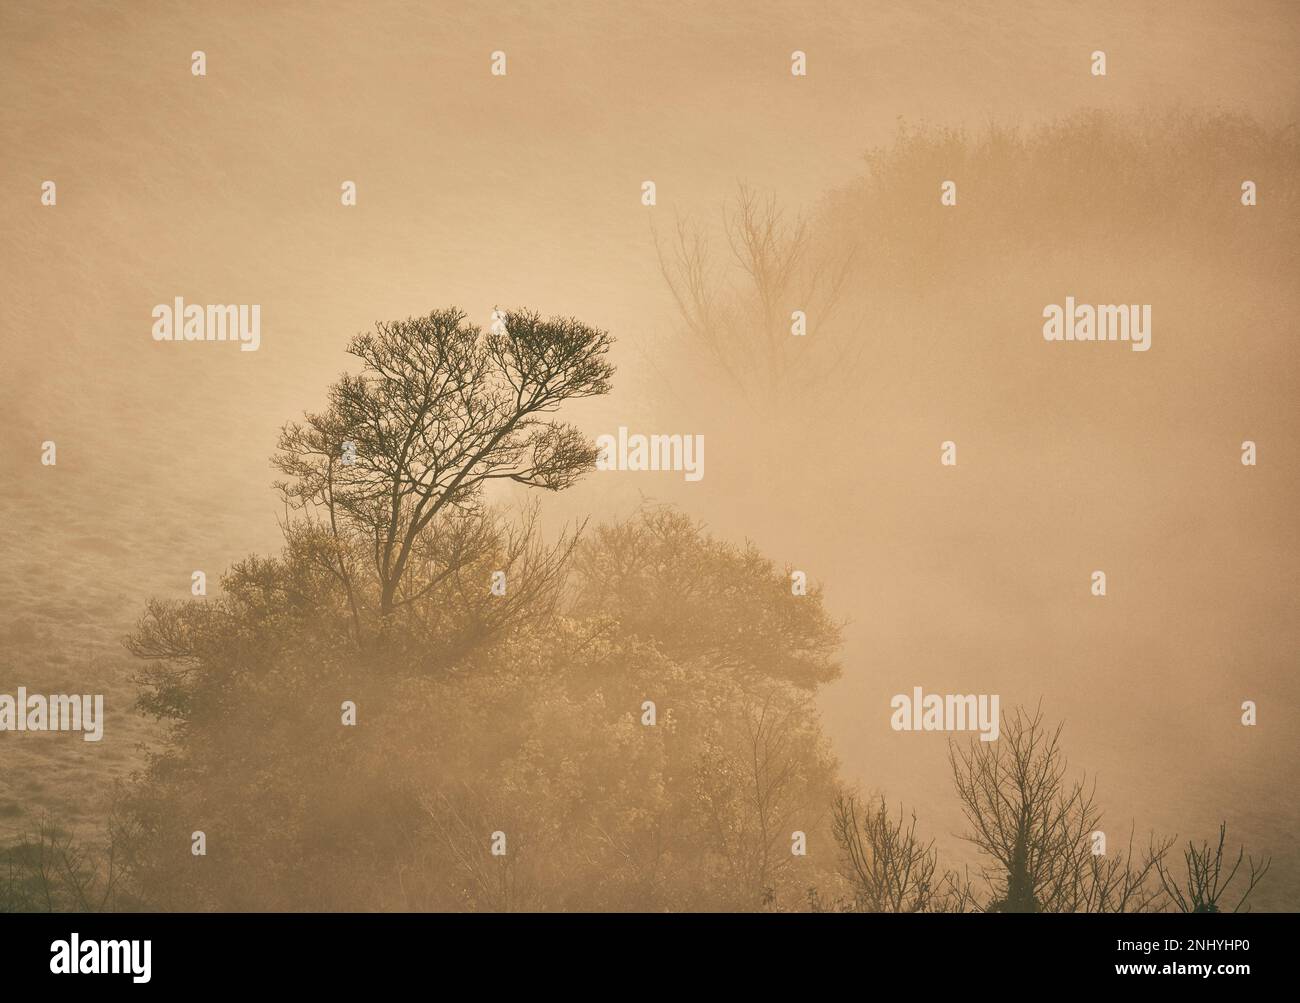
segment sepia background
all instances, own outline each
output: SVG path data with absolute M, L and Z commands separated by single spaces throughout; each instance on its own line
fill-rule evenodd
M 819 690 L 816 705 L 842 780 L 914 811 L 948 865 L 973 864 L 941 734 L 893 732 L 888 702 L 895 692 L 994 693 L 1061 723 L 1071 768 L 1095 776 L 1110 838 L 1214 839 L 1223 820 L 1231 843 L 1274 862 L 1250 903 L 1268 911 L 1300 907 L 1297 577 L 1297 111 L 1300 104 L 1300 9 L 1290 2 L 882 3 L 5 3 L 0 9 L 0 201 L 5 233 L 0 259 L 0 691 L 106 692 L 109 724 L 99 745 L 61 734 L 0 735 L 0 838 L 16 838 L 45 816 L 93 840 L 112 792 L 165 737 L 161 725 L 135 710 L 137 664 L 121 647 L 151 597 L 185 599 L 194 568 L 213 583 L 236 560 L 282 547 L 270 458 L 281 424 L 323 404 L 326 387 L 353 364 L 346 342 L 374 324 L 458 305 L 485 328 L 496 305 L 578 317 L 615 337 L 613 392 L 563 411 L 591 437 L 616 430 L 705 435 L 706 475 L 597 472 L 540 502 L 546 526 L 627 519 L 647 503 L 671 503 L 715 536 L 807 572 L 843 630 L 842 676 Z M 823 276 L 807 308 L 786 288 L 781 309 L 809 308 L 809 335 L 769 350 L 746 340 L 753 283 L 731 256 L 726 227 L 746 201 L 806 222 L 806 281 Z M 262 348 L 154 343 L 149 311 L 179 295 L 189 302 L 262 304 Z M 1152 304 L 1152 348 L 1043 342 L 1041 309 L 1070 295 L 1082 302 Z M 674 293 L 685 235 L 698 234 L 723 304 L 721 357 L 693 331 Z M 1109 595 L 1089 595 L 1092 570 L 1107 571 Z M 58 442 L 58 467 L 40 465 L 42 441 Z M 342 181 L 357 182 L 358 206 L 339 206 Z M 940 207 L 939 185 L 957 182 L 958 206 Z M 791 51 L 807 52 L 808 76 L 791 77 Z M 507 77 L 488 73 L 493 50 L 508 53 Z M 58 206 L 39 204 L 43 180 L 57 181 Z M 1245 179 L 1258 183 L 1259 205 L 1239 204 Z M 1242 701 L 1257 702 L 1258 726 L 1241 726 Z M 190 52 L 207 53 L 207 76 L 190 75 Z M 1258 466 L 1240 464 L 1244 439 L 1258 443 Z M 939 465 L 944 440 L 957 443 L 958 466 Z M 1088 72 L 1096 49 L 1107 52 L 1107 76 Z M 657 206 L 641 204 L 642 181 L 657 183 Z

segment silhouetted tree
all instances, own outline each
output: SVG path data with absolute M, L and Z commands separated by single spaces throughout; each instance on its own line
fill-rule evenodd
M 1100 831 L 1101 812 L 1095 801 L 1095 783 L 1066 780 L 1067 764 L 1060 742 L 1061 725 L 1050 731 L 1043 723 L 1041 707 L 1031 715 L 1019 708 L 1004 717 L 998 742 L 971 741 L 965 750 L 951 742 L 949 756 L 957 792 L 970 828 L 966 836 L 990 862 L 983 875 L 994 893 L 988 910 L 1011 912 L 1125 912 L 1162 911 L 1172 893 L 1163 862 L 1175 840 L 1151 837 L 1144 850 L 1135 849 L 1132 829 L 1127 845 L 1119 852 L 1098 852 L 1092 835 Z M 1219 867 L 1207 868 L 1204 854 L 1189 856 L 1189 887 L 1215 888 Z
M 1030 716 L 1018 707 L 1013 714 L 1004 716 L 999 740 L 992 742 L 972 739 L 966 749 L 950 742 L 949 757 L 957 793 L 970 828 L 965 838 L 990 860 L 984 876 L 995 891 L 992 911 L 1017 912 L 1064 911 L 1078 872 L 1091 851 L 1089 837 L 1100 821 L 1100 811 L 1094 800 L 1095 786 L 1087 787 L 1084 780 L 1066 782 L 1066 760 L 1060 745 L 1061 726 L 1050 732 L 1043 724 L 1041 709 Z
M 1222 911 L 1221 902 L 1237 876 L 1245 855 L 1244 847 L 1240 848 L 1237 858 L 1225 876 L 1223 871 L 1224 861 L 1223 857 L 1227 823 L 1221 823 L 1217 845 L 1212 851 L 1209 842 L 1203 842 L 1199 848 L 1190 840 L 1184 853 L 1186 876 L 1180 881 L 1161 862 L 1157 863 L 1160 881 L 1177 911 L 1187 913 L 1214 913 Z M 1258 863 L 1252 858 L 1247 858 L 1249 871 L 1247 884 L 1231 911 L 1241 911 L 1248 898 L 1271 865 L 1271 858 L 1266 858 Z
M 284 426 L 274 463 L 289 478 L 278 485 L 287 503 L 307 513 L 327 529 L 335 548 L 328 565 L 347 593 L 355 628 L 362 630 L 358 575 L 375 582 L 377 614 L 383 619 L 429 594 L 471 559 L 481 530 L 483 487 L 498 479 L 559 491 L 593 465 L 597 450 L 574 427 L 543 417 L 567 401 L 608 393 L 613 368 L 607 360 L 610 336 L 570 318 L 542 319 L 532 311 L 506 311 L 486 334 L 455 308 L 416 318 L 377 324 L 375 331 L 355 336 L 348 350 L 364 364 L 359 375 L 345 375 L 330 388 L 327 409 Z
M 1062 881 L 1059 899 L 1059 911 L 1108 913 L 1162 911 L 1165 899 L 1164 890 L 1155 879 L 1160 865 L 1173 843 L 1173 837 L 1158 841 L 1153 835 L 1144 851 L 1138 852 L 1134 846 L 1134 829 L 1131 828 L 1128 843 L 1121 852 L 1101 854 L 1090 851 L 1068 879 Z

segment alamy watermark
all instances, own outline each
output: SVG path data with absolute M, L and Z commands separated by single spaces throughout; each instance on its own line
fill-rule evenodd
M 603 434 L 597 437 L 596 444 L 599 451 L 596 462 L 596 470 L 639 471 L 684 471 L 686 481 L 700 481 L 704 475 L 704 438 L 703 434 L 671 435 L 657 435 L 629 434 L 627 427 L 620 426 L 617 435 Z
M 17 695 L 0 694 L 0 731 L 32 732 L 43 731 L 81 731 L 86 742 L 99 742 L 103 736 L 103 695 L 28 694 L 26 687 L 18 686 Z
M 240 341 L 240 351 L 257 351 L 260 346 L 260 304 L 214 305 L 185 304 L 182 297 L 176 297 L 172 304 L 157 304 L 150 313 L 153 318 L 152 337 L 156 341 Z
M 151 977 L 151 940 L 81 940 L 79 934 L 73 932 L 68 940 L 55 940 L 51 945 L 50 970 L 52 974 L 130 974 L 135 984 L 149 983 Z
M 1049 304 L 1043 308 L 1043 336 L 1045 341 L 1078 341 L 1082 342 L 1127 341 L 1133 351 L 1144 352 L 1150 348 L 1152 332 L 1152 309 L 1150 304 L 1110 305 L 1076 304 L 1074 296 L 1067 296 L 1064 305 Z
M 997 741 L 1000 731 L 999 694 L 923 694 L 922 688 L 917 686 L 911 695 L 899 694 L 891 698 L 891 727 L 896 731 L 979 731 L 981 741 Z

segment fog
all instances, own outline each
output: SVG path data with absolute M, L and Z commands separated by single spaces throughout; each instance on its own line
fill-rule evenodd
M 1300 902 L 1297 637 L 1296 192 L 1294 127 L 1300 93 L 1300 17 L 1290 3 L 901 3 L 503 4 L 470 7 L 364 2 L 316 6 L 7 4 L 0 15 L 6 297 L 0 302 L 0 640 L 0 690 L 55 684 L 110 693 L 103 747 L 54 749 L 63 736 L 1 737 L 0 825 L 16 833 L 42 810 L 89 822 L 105 776 L 124 776 L 153 735 L 130 709 L 132 663 L 119 645 L 150 597 L 187 598 L 195 568 L 215 579 L 242 556 L 279 552 L 284 515 L 269 462 L 282 423 L 323 406 L 328 385 L 354 366 L 347 340 L 374 325 L 456 305 L 486 329 L 497 306 L 575 317 L 613 336 L 613 392 L 562 409 L 584 432 L 704 435 L 707 473 L 597 471 L 541 502 L 544 526 L 626 519 L 648 501 L 672 503 L 714 535 L 806 572 L 844 632 L 840 676 L 816 700 L 841 778 L 915 811 L 950 864 L 972 863 L 942 735 L 892 730 L 889 699 L 900 692 L 993 693 L 1062 723 L 1071 769 L 1095 776 L 1111 839 L 1153 831 L 1201 841 L 1226 820 L 1230 841 L 1275 861 L 1253 907 L 1294 910 Z M 721 286 L 748 287 L 729 257 L 724 222 L 745 189 L 808 221 L 812 249 L 847 269 L 833 315 L 810 314 L 807 345 L 832 363 L 808 385 L 732 382 L 692 339 L 667 279 L 677 224 L 703 228 Z M 154 341 L 150 310 L 179 296 L 198 304 L 261 304 L 261 347 Z M 1152 305 L 1152 345 L 1045 342 L 1042 309 L 1066 301 Z M 958 205 L 940 206 L 940 182 L 956 180 Z M 1240 205 L 1243 179 L 1258 182 L 1259 205 Z M 790 75 L 792 51 L 807 53 L 807 77 Z M 1240 463 L 1242 440 L 1258 443 L 1257 466 Z M 1106 597 L 1089 594 L 1094 569 L 1107 573 Z M 206 52 L 207 76 L 190 74 L 191 51 Z M 43 180 L 57 182 L 57 206 L 40 204 Z M 1107 75 L 1089 73 L 1092 51 L 1106 51 Z M 39 462 L 45 440 L 57 442 L 57 467 Z M 495 50 L 508 54 L 507 75 L 488 72 Z M 357 206 L 339 204 L 343 182 L 356 182 Z M 507 502 L 542 493 L 516 487 L 493 496 Z M 1244 700 L 1257 703 L 1258 725 L 1241 725 Z M 957 466 L 940 464 L 945 441 L 956 443 Z

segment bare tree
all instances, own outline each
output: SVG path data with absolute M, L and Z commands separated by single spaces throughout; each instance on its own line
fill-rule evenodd
M 1112 855 L 1096 852 L 1092 849 L 1079 861 L 1079 865 L 1062 880 L 1058 902 L 1060 911 L 1110 913 L 1162 911 L 1165 896 L 1164 889 L 1154 881 L 1161 862 L 1174 842 L 1173 838 L 1157 840 L 1152 836 L 1145 851 L 1137 852 L 1134 846 L 1135 828 L 1131 828 L 1128 842 L 1122 853 Z
M 348 350 L 363 362 L 361 374 L 344 376 L 330 388 L 327 410 L 283 427 L 274 463 L 288 478 L 277 484 L 286 502 L 322 526 L 335 544 L 328 563 L 347 593 L 358 634 L 364 589 L 360 576 L 373 583 L 378 614 L 382 619 L 424 598 L 471 560 L 482 530 L 481 492 L 491 482 L 504 480 L 557 491 L 570 485 L 595 462 L 596 450 L 574 427 L 544 417 L 566 401 L 608 393 L 613 367 L 607 360 L 610 336 L 570 318 L 543 319 L 529 311 L 506 312 L 486 335 L 455 308 L 385 324 L 352 340 Z
M 843 875 L 853 888 L 855 906 L 860 912 L 926 912 L 933 893 L 937 858 L 932 841 L 924 844 L 916 835 L 917 820 L 914 813 L 907 828 L 901 810 L 898 820 L 894 822 L 883 796 L 865 808 L 852 793 L 837 796 L 833 809 L 832 829 L 844 861 Z
M 0 848 L 0 912 L 113 912 L 134 907 L 134 900 L 126 888 L 128 872 L 126 846 L 135 836 L 135 827 L 112 812 L 108 820 L 103 844 L 82 842 L 58 826 L 48 814 L 41 817 L 33 828 L 12 845 Z
M 897 819 L 892 816 L 883 796 L 864 806 L 853 793 L 842 793 L 835 798 L 832 815 L 832 833 L 841 852 L 841 875 L 852 889 L 853 901 L 842 907 L 847 911 L 902 913 L 974 911 L 976 906 L 969 880 L 957 872 L 948 871 L 938 876 L 938 859 L 933 840 L 924 843 L 917 834 L 917 819 L 914 813 L 906 821 L 901 806 Z
M 1095 800 L 1095 785 L 1082 778 L 1067 782 L 1067 762 L 1060 744 L 1061 725 L 1050 731 L 1043 723 L 1041 707 L 1031 715 L 1018 707 L 1012 715 L 1003 715 L 1000 741 L 988 743 L 973 739 L 966 750 L 950 743 L 949 756 L 957 792 L 971 830 L 965 836 L 990 862 L 982 874 L 994 892 L 989 911 L 1020 912 L 1125 912 L 1158 911 L 1164 906 L 1166 891 L 1155 879 L 1174 840 L 1150 838 L 1145 850 L 1136 850 L 1132 828 L 1126 845 L 1120 853 L 1107 854 L 1101 840 L 1101 811 Z
M 772 196 L 763 199 L 742 184 L 734 202 L 723 207 L 723 223 L 730 269 L 714 261 L 711 241 L 701 227 L 679 220 L 671 243 L 663 247 L 657 232 L 654 236 L 662 274 L 674 298 L 688 342 L 703 352 L 753 410 L 761 414 L 777 411 L 782 400 L 820 386 L 835 372 L 854 366 L 863 348 L 833 322 L 849 273 L 853 252 L 816 247 L 808 221 L 801 217 L 789 221 Z M 813 334 L 806 338 L 792 338 L 792 312 L 802 310 Z
M 697 767 L 696 795 L 737 900 L 746 908 L 771 906 L 792 859 L 788 845 L 795 828 L 806 830 L 816 822 L 815 793 L 808 791 L 805 774 L 813 740 L 810 698 L 787 687 L 773 686 L 743 695 L 738 731 L 724 746 L 715 746 Z
M 472 909 L 493 912 L 534 911 L 542 901 L 537 876 L 527 862 L 532 858 L 527 826 L 499 798 L 487 797 L 467 784 L 461 784 L 458 789 L 442 790 L 421 797 L 421 804 L 429 823 L 429 832 L 451 866 L 448 880 L 457 891 L 458 904 Z M 498 830 L 509 843 L 501 846 L 501 852 L 493 853 L 493 840 Z
M 990 860 L 983 875 L 996 894 L 990 909 L 1008 912 L 1067 911 L 1073 907 L 1079 872 L 1091 855 L 1090 834 L 1097 829 L 1101 813 L 1095 802 L 1095 784 L 1089 788 L 1084 780 L 1066 783 L 1067 762 L 1060 745 L 1061 726 L 1050 732 L 1043 724 L 1041 709 L 1030 716 L 1018 707 L 1012 716 L 1004 715 L 999 741 L 972 740 L 965 750 L 950 742 L 949 757 L 957 792 L 971 830 L 964 836 Z
M 1220 904 L 1237 875 L 1244 858 L 1248 861 L 1249 873 L 1247 885 L 1231 912 L 1241 912 L 1247 899 L 1271 866 L 1271 857 L 1257 863 L 1253 857 L 1245 858 L 1244 847 L 1240 848 L 1238 856 L 1225 876 L 1223 872 L 1226 823 L 1221 823 L 1217 847 L 1212 851 L 1208 842 L 1203 842 L 1199 848 L 1190 840 L 1184 853 L 1186 877 L 1181 881 L 1171 874 L 1160 861 L 1156 864 L 1161 883 L 1177 911 L 1187 913 L 1215 913 L 1223 911 Z
M 571 557 L 586 524 L 585 520 L 561 534 L 554 544 L 544 542 L 540 525 L 540 506 L 534 501 L 519 505 L 514 519 L 504 520 L 499 513 L 484 513 L 485 531 L 463 553 L 462 559 L 448 563 L 435 577 L 455 598 L 455 603 L 410 604 L 410 618 L 424 627 L 429 656 L 454 655 L 511 626 L 542 622 L 555 610 Z M 492 571 L 504 574 L 508 587 L 504 595 L 491 594 L 485 586 Z M 443 622 L 450 604 L 460 624 Z M 433 575 L 433 561 L 427 559 L 428 574 Z

